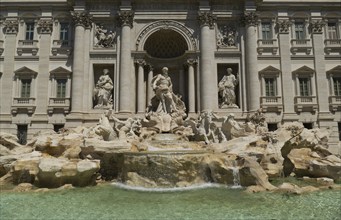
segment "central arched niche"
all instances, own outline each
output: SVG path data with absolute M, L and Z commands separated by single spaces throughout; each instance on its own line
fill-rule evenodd
M 169 30 L 159 30 L 150 35 L 146 41 L 144 45 L 144 49 L 151 57 L 164 59 L 180 57 L 182 55 L 188 50 L 188 46 L 186 41 L 181 34 L 173 30 L 167 29 Z

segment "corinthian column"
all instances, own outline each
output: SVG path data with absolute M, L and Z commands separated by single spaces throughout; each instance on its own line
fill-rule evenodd
M 147 86 L 147 101 L 148 105 L 150 103 L 152 98 L 154 94 L 154 92 L 152 88 L 153 71 L 153 68 L 149 63 L 148 66 L 148 71 Z
M 194 66 L 196 65 L 197 61 L 193 59 L 188 59 L 186 65 L 187 63 L 188 69 L 188 107 L 189 113 L 195 113 L 195 83 Z
M 245 23 L 246 29 L 246 41 L 245 45 L 246 63 L 246 71 L 248 90 L 248 103 L 249 111 L 256 111 L 260 106 L 260 98 L 261 93 L 260 89 L 260 85 L 257 68 L 257 33 L 258 17 L 256 12 L 245 12 L 243 19 Z
M 74 21 L 75 25 L 73 60 L 72 93 L 72 101 L 71 99 L 72 107 L 72 113 L 78 113 L 82 111 L 83 105 L 83 83 L 84 61 L 84 35 L 86 26 L 91 26 L 92 22 L 91 17 L 85 12 L 71 12 L 72 17 Z
M 214 46 L 215 42 L 214 35 L 214 29 L 216 17 L 209 11 L 199 11 L 198 18 L 200 25 L 200 76 L 200 96 L 201 98 L 200 103 L 201 111 L 208 110 L 215 110 L 218 106 L 218 102 L 217 79 L 217 75 L 214 66 L 211 64 L 214 59 Z
M 133 11 L 120 11 L 118 14 L 121 25 L 121 30 L 120 61 L 120 66 L 119 89 L 119 112 L 132 112 L 132 107 L 130 103 L 131 96 L 133 95 L 131 86 L 132 82 L 131 71 L 131 46 L 130 48 L 131 40 L 131 29 L 133 25 L 133 19 L 134 15 Z
M 144 67 L 146 64 L 146 62 L 142 59 L 138 59 L 140 60 L 135 60 L 135 64 L 137 64 L 138 68 L 138 81 L 137 88 L 138 86 L 137 93 L 138 98 L 137 96 L 138 103 L 137 112 L 140 113 L 144 113 L 146 108 L 146 96 L 145 92 L 144 73 Z

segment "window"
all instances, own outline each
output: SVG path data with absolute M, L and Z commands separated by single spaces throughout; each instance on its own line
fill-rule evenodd
M 278 123 L 268 123 L 268 130 L 271 131 L 276 131 L 278 129 L 277 124 Z
M 328 39 L 336 39 L 338 38 L 337 33 L 337 26 L 335 22 L 329 22 L 327 26 L 327 29 Z
M 67 79 L 58 79 L 56 80 L 57 86 L 56 97 L 59 98 L 65 98 L 66 96 L 66 87 Z
M 265 96 L 274 96 L 278 95 L 276 93 L 277 88 L 276 90 L 276 79 L 274 78 L 266 78 L 264 79 L 265 83 Z
M 304 23 L 302 22 L 296 22 L 295 25 L 295 36 L 297 40 L 304 40 L 305 38 Z
M 339 122 L 338 125 L 339 137 L 340 142 L 341 140 L 341 122 Z
M 21 96 L 19 97 L 24 98 L 30 98 L 31 90 L 31 84 L 32 80 L 30 79 L 22 79 L 21 82 Z
M 341 96 L 341 77 L 335 77 L 333 78 L 334 90 L 334 95 L 337 96 Z
M 26 144 L 27 140 L 27 134 L 28 126 L 26 125 L 17 125 L 17 132 L 18 142 L 23 145 Z
M 264 40 L 268 40 L 272 39 L 272 30 L 271 23 L 269 22 L 262 22 L 261 27 L 262 25 L 262 39 Z
M 311 94 L 311 87 L 310 78 L 299 78 L 299 84 L 300 96 L 311 96 L 312 92 Z
M 64 128 L 64 124 L 54 124 L 53 127 L 54 125 L 54 130 L 55 132 L 59 132 L 60 129 Z
M 65 41 L 67 41 L 62 43 L 64 44 L 68 44 L 68 42 L 67 42 L 69 39 L 69 23 L 60 23 L 60 40 Z
M 313 123 L 303 123 L 304 128 L 309 129 L 313 129 Z
M 34 34 L 34 23 L 26 23 L 26 35 L 25 40 L 33 40 Z

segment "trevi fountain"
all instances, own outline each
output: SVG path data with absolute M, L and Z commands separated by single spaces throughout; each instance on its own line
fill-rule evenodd
M 92 127 L 63 128 L 58 131 L 40 131 L 25 145 L 20 145 L 15 135 L 0 133 L 1 219 L 257 219 L 336 219 L 341 217 L 340 204 L 341 158 L 328 150 L 328 141 L 329 131 L 320 129 L 306 129 L 300 122 L 286 123 L 275 131 L 268 131 L 265 118 L 261 108 L 244 122 L 237 121 L 234 114 L 219 115 L 209 110 L 201 112 L 197 117 L 187 116 L 185 104 L 180 96 L 173 92 L 172 78 L 168 74 L 168 68 L 164 67 L 151 81 L 154 93 L 144 117 L 137 116 L 126 119 L 116 118 L 112 110 L 113 98 L 111 97 L 113 84 L 108 74 L 108 69 L 104 69 L 94 89 L 95 109 L 100 109 L 102 113 L 97 125 Z M 235 108 L 234 86 L 238 83 L 238 76 L 231 75 L 231 69 L 227 69 L 227 74 L 218 84 L 220 105 L 231 109 Z

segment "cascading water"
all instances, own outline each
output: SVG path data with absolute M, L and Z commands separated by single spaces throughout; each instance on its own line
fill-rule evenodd
M 239 167 L 237 166 L 236 161 L 233 161 L 233 167 L 231 167 L 231 168 L 233 172 L 233 184 L 232 188 L 240 188 L 242 187 L 240 183 Z

